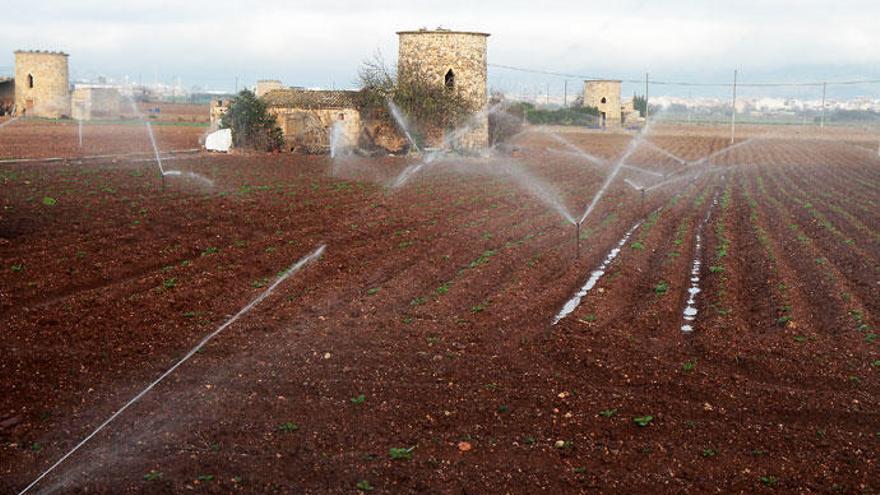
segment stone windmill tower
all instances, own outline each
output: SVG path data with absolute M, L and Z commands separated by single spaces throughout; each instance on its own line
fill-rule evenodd
M 469 102 L 478 114 L 469 131 L 452 145 L 469 150 L 478 150 L 488 146 L 488 116 L 485 112 L 488 100 L 487 77 L 487 43 L 488 33 L 455 31 L 439 29 L 433 30 L 402 31 L 397 33 L 399 37 L 398 76 L 404 79 L 409 74 L 418 74 L 462 95 Z
M 70 116 L 70 96 L 68 62 L 68 54 L 61 52 L 17 50 L 15 54 L 15 96 L 16 114 L 21 115 L 54 118 L 59 118 L 63 116 Z

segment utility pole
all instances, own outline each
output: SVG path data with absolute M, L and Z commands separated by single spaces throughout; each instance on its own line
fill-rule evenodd
M 650 73 L 646 72 L 645 79 L 645 123 L 647 126 L 649 111 L 649 74 Z
M 564 80 L 564 103 L 563 107 L 567 107 L 567 80 L 568 79 Z
M 826 105 L 826 97 L 827 83 L 823 81 L 822 89 L 823 87 L 822 94 L 821 116 L 820 125 L 820 129 L 824 132 L 825 121 Z
M 235 78 L 235 86 L 234 93 L 237 94 L 238 92 L 238 85 L 239 79 L 237 75 Z
M 734 72 L 733 87 L 733 100 L 731 122 L 731 131 L 730 144 L 732 145 L 735 140 L 736 114 L 736 101 L 737 79 L 737 71 L 735 68 Z

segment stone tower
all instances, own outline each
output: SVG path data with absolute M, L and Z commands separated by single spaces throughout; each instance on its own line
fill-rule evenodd
M 258 80 L 256 87 L 255 94 L 258 98 L 261 97 L 270 91 L 278 89 L 283 89 L 282 81 L 278 80 Z
M 17 50 L 15 54 L 15 100 L 17 115 L 35 116 L 51 118 L 59 118 L 63 116 L 70 116 L 70 97 L 68 63 L 68 54 L 61 52 L 35 51 L 29 51 Z
M 600 122 L 603 128 L 620 128 L 622 119 L 621 92 L 621 80 L 587 80 L 584 86 L 584 105 L 598 108 L 600 115 Z
M 403 79 L 409 74 L 418 74 L 459 93 L 472 104 L 473 111 L 477 113 L 476 121 L 471 123 L 472 129 L 455 142 L 453 146 L 469 150 L 482 149 L 488 147 L 488 117 L 485 113 L 488 100 L 487 77 L 487 33 L 452 31 L 437 28 L 437 30 L 402 31 L 397 33 L 399 37 L 398 76 Z

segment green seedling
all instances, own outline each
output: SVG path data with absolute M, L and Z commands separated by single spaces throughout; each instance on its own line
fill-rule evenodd
M 694 370 L 696 366 L 696 361 L 690 361 L 682 364 L 682 370 L 685 372 L 690 372 Z
M 702 451 L 702 456 L 705 458 L 709 458 L 713 457 L 717 455 L 717 451 L 711 448 L 707 448 Z
M 364 394 L 360 394 L 360 395 L 351 398 L 350 401 L 354 404 L 358 405 L 364 403 L 366 399 Z
M 759 479 L 763 485 L 770 487 L 775 487 L 778 483 L 778 478 L 774 476 L 770 475 L 766 475 L 768 476 L 763 476 L 759 478 Z
M 48 206 L 53 206 L 57 204 L 57 200 L 51 197 L 42 197 L 42 204 Z
M 369 482 L 368 480 L 361 480 L 356 484 L 356 488 L 361 491 L 367 492 L 368 491 L 372 491 L 374 488 Z
M 144 475 L 143 478 L 146 481 L 152 481 L 157 480 L 161 478 L 163 473 L 158 471 L 152 470 L 151 471 Z
M 299 428 L 300 427 L 296 424 L 291 422 L 287 422 L 281 425 L 280 425 L 278 429 L 283 432 L 288 433 L 294 432 L 298 430 Z
M 379 287 L 375 287 L 367 290 L 367 294 L 372 296 L 373 295 L 377 294 L 380 290 L 380 288 Z
M 599 415 L 604 417 L 606 418 L 610 418 L 617 414 L 617 409 L 615 408 L 611 408 L 613 409 L 608 409 L 600 411 Z
M 412 459 L 413 455 L 412 452 L 416 446 L 413 446 L 409 448 L 389 448 L 389 455 L 392 460 L 407 460 Z
M 645 416 L 637 417 L 633 418 L 633 421 L 640 427 L 645 427 L 649 425 L 653 420 L 653 416 L 647 415 Z
M 654 288 L 654 290 L 655 294 L 659 295 L 663 295 L 667 292 L 669 287 L 667 282 L 663 281 L 659 282 Z

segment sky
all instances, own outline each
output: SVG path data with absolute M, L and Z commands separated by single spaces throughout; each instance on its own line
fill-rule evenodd
M 12 73 L 14 49 L 48 49 L 69 52 L 72 79 L 104 76 L 148 82 L 180 80 L 185 87 L 232 90 L 262 79 L 280 79 L 288 86 L 354 88 L 359 64 L 379 51 L 392 65 L 397 55 L 396 31 L 436 27 L 489 32 L 489 63 L 602 78 L 643 79 L 648 71 L 651 79 L 730 82 L 734 68 L 742 81 L 801 81 L 880 79 L 880 0 L 730 0 L 723 2 L 711 0 L 525 1 L 388 1 L 162 0 L 42 0 L 25 3 L 0 0 L 11 4 L 3 10 L 8 16 L 0 33 L 0 73 Z M 565 78 L 532 74 L 490 67 L 490 86 L 509 92 L 562 93 Z M 651 90 L 653 94 L 724 96 L 730 89 L 659 86 Z M 831 89 L 838 94 L 880 96 L 877 84 Z M 788 88 L 750 91 L 814 97 L 817 90 Z M 644 92 L 639 84 L 624 85 L 624 92 Z M 580 84 L 578 76 L 568 79 L 569 91 Z

